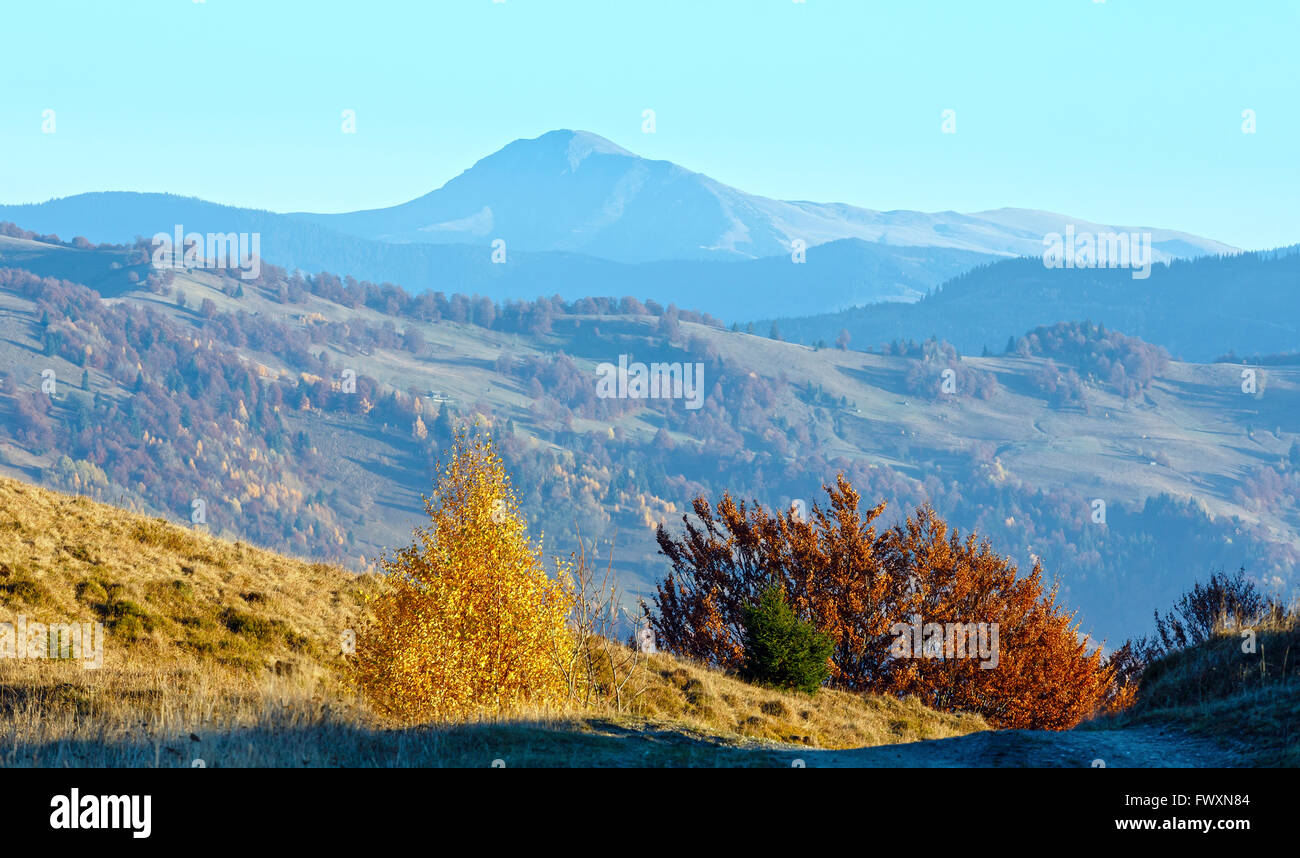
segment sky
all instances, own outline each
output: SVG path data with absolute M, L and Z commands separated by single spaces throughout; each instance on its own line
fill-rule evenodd
M 158 191 L 271 210 L 337 212 L 394 205 L 429 192 L 512 140 L 563 128 L 591 130 L 642 156 L 669 160 L 751 193 L 880 209 L 979 211 L 1007 206 L 1042 209 L 1102 223 L 1179 229 L 1250 249 L 1300 243 L 1300 4 L 1292 0 L 1104 0 L 946 0 L 446 0 L 339 2 L 332 0 L 43 0 L 5 6 L 0 29 L 0 203 L 23 203 L 100 190 Z M 355 111 L 355 133 L 343 133 L 344 110 Z M 654 110 L 654 133 L 644 129 L 645 110 Z M 1253 111 L 1254 133 L 1242 132 L 1247 110 Z

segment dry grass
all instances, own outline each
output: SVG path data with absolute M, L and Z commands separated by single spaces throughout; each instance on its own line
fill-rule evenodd
M 914 698 L 904 699 L 823 689 L 814 695 L 778 691 L 752 685 L 741 680 L 671 656 L 657 655 L 646 664 L 645 691 L 638 697 L 632 711 L 645 718 L 683 723 L 705 735 L 735 737 L 832 749 L 838 749 L 951 737 L 989 728 L 979 715 L 942 713 L 927 708 Z
M 0 477 L 0 603 L 6 614 L 43 622 L 101 621 L 107 632 L 105 666 L 152 666 L 196 659 L 208 667 L 250 676 L 269 670 L 327 676 L 339 665 L 341 635 L 354 623 L 362 593 L 375 582 L 372 576 L 356 576 L 330 565 L 305 562 L 244 545 L 215 539 L 200 531 L 140 516 L 83 498 L 65 495 Z
M 0 477 L 0 621 L 102 622 L 106 633 L 103 667 L 91 671 L 72 661 L 0 659 L 0 766 L 190 766 L 196 758 L 211 766 L 486 766 L 497 758 L 518 765 L 774 765 L 789 759 L 795 746 L 841 748 L 949 737 L 987 728 L 978 716 L 935 713 L 915 701 L 823 690 L 814 696 L 777 692 L 662 654 L 641 661 L 621 713 L 613 706 L 530 712 L 473 724 L 397 727 L 381 722 L 354 697 L 347 684 L 339 639 L 357 621 L 362 595 L 376 579 L 212 538 L 187 528 Z
M 935 714 L 915 701 L 824 691 L 813 697 L 770 691 L 664 656 L 655 656 L 645 674 L 645 692 L 630 711 L 520 711 L 509 717 L 458 725 L 394 727 L 375 718 L 347 694 L 328 691 L 302 675 L 286 677 L 213 673 L 197 662 L 86 671 L 72 662 L 0 662 L 0 766 L 190 766 L 196 758 L 211 766 L 485 766 L 499 758 L 511 765 L 774 765 L 793 756 L 791 744 L 815 748 L 845 748 L 954 736 L 986 728 L 977 716 Z
M 1254 765 L 1300 766 L 1300 614 L 1293 612 L 1288 617 L 1255 625 L 1254 652 L 1243 651 L 1244 639 L 1240 631 L 1224 631 L 1209 641 L 1171 654 L 1154 662 L 1144 672 L 1135 705 L 1119 717 L 1104 719 L 1090 726 L 1110 727 L 1136 723 L 1174 723 L 1192 732 L 1207 735 L 1242 751 Z

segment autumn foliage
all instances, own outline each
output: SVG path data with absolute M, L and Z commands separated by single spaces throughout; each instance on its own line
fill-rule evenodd
M 503 713 L 523 707 L 540 708 L 562 703 L 570 694 L 555 657 L 573 648 L 568 621 L 575 600 L 568 568 L 561 562 L 553 578 L 544 569 L 541 546 L 530 539 L 501 460 L 489 439 L 462 434 L 455 440 L 448 463 L 441 466 L 434 494 L 424 499 L 430 525 L 416 530 L 414 543 L 382 561 L 386 573 L 380 593 L 369 601 L 369 620 L 357 636 L 355 671 L 358 686 L 378 712 L 401 721 L 450 720 Z
M 804 521 L 796 513 L 775 514 L 725 495 L 714 509 L 702 496 L 693 502 L 697 523 L 683 515 L 685 531 L 678 539 L 661 526 L 656 534 L 662 553 L 670 559 L 673 569 L 658 586 L 652 620 L 660 644 L 667 649 L 727 669 L 743 669 L 744 616 L 768 585 L 780 586 L 795 613 L 835 640 L 829 684 L 850 690 L 917 696 L 936 709 L 978 712 L 999 727 L 1065 729 L 1096 712 L 1117 704 L 1112 667 L 1080 637 L 1072 615 L 1057 604 L 1055 588 L 1045 588 L 1038 563 L 1026 576 L 973 534 L 963 537 L 925 505 L 895 527 L 878 532 L 873 523 L 884 511 L 884 503 L 859 513 L 859 496 L 842 474 L 828 491 L 829 507 L 814 506 Z M 897 657 L 890 652 L 897 639 L 895 624 L 998 624 L 996 664 L 972 657 Z

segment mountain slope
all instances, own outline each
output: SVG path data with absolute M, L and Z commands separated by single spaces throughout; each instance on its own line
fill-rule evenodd
M 1300 351 L 1300 249 L 1300 245 L 1279 250 L 1186 260 L 1154 266 L 1147 280 L 1135 280 L 1123 269 L 1047 269 L 1038 259 L 1007 260 L 975 269 L 945 284 L 933 295 L 917 303 L 855 307 L 837 313 L 775 319 L 785 338 L 801 342 L 833 341 L 840 330 L 847 330 L 857 348 L 877 347 L 892 340 L 938 336 L 965 351 L 1002 351 L 1009 337 L 1018 337 L 1036 327 L 1061 321 L 1089 319 L 1160 345 L 1181 359 L 1206 362 L 1232 351 L 1243 356 Z M 763 320 L 756 325 L 765 332 L 772 320 Z
M 1294 743 L 1286 746 L 1285 718 L 1295 709 L 1296 682 L 1274 668 L 1267 673 L 1270 686 L 1235 695 L 1223 690 L 1224 677 L 1244 673 L 1235 635 L 1182 653 L 1175 671 L 1163 670 L 1155 685 L 1167 692 L 1172 676 L 1193 699 L 1088 723 L 1072 731 L 991 731 L 979 716 L 931 711 L 912 699 L 822 690 L 814 697 L 764 689 L 663 653 L 650 658 L 632 686 L 641 691 L 631 712 L 565 716 L 444 728 L 391 729 L 374 721 L 339 681 L 345 662 L 341 644 L 374 580 L 322 564 L 309 564 L 103 505 L 0 477 L 0 521 L 11 538 L 0 542 L 0 610 L 36 622 L 104 622 L 103 665 L 90 671 L 71 661 L 0 659 L 0 727 L 8 737 L 0 758 L 6 766 L 192 766 L 197 758 L 207 767 L 268 766 L 487 766 L 499 758 L 509 766 L 791 766 L 796 759 L 808 767 L 1088 767 L 1100 758 L 1108 768 L 1295 764 Z M 1254 745 L 1231 749 L 1243 724 Z M 1275 663 L 1285 648 L 1265 638 Z M 1254 670 L 1249 679 L 1259 686 L 1266 674 Z M 1216 671 L 1190 670 L 1212 661 Z
M 0 609 L 6 622 L 102 622 L 102 665 L 90 670 L 73 660 L 0 659 L 0 728 L 7 738 L 0 759 L 7 766 L 190 766 L 196 757 L 209 766 L 488 766 L 493 758 L 506 758 L 510 766 L 596 764 L 789 765 L 775 755 L 792 747 L 841 748 L 949 737 L 987 728 L 979 715 L 930 711 L 918 701 L 826 690 L 813 697 L 762 688 L 664 653 L 644 661 L 626 688 L 638 697 L 627 712 L 592 710 L 548 714 L 536 723 L 489 723 L 460 728 L 392 730 L 355 701 L 346 682 L 345 641 L 376 581 L 329 565 L 307 563 L 102 504 L 0 477 Z
M 0 521 L 7 536 L 0 548 L 0 602 L 8 620 L 20 613 L 33 622 L 103 622 L 107 633 L 103 665 L 109 672 L 133 665 L 204 664 L 208 670 L 236 676 L 295 673 L 321 679 L 337 670 L 341 634 L 355 623 L 361 600 L 373 581 L 325 564 L 312 563 L 237 543 L 212 538 L 207 528 L 176 525 L 77 496 L 59 493 L 0 476 Z
M 124 245 L 162 233 L 245 234 L 256 238 L 261 259 L 287 270 L 326 271 L 420 291 L 479 293 L 498 301 L 556 295 L 566 299 L 614 293 L 691 307 L 731 321 L 836 312 L 864 304 L 915 301 L 948 279 L 980 264 L 1013 254 L 1042 255 L 1044 234 L 1074 229 L 1098 234 L 1116 229 L 1050 213 L 1008 209 L 973 214 L 872 211 L 842 204 L 780 201 L 749 194 L 669 162 L 642 158 L 588 131 L 553 131 L 531 140 L 516 140 L 434 191 L 395 207 L 344 214 L 279 214 L 164 194 L 116 192 L 90 193 L 28 205 L 0 205 L 0 220 L 40 234 Z M 1218 242 L 1164 230 L 1151 230 L 1153 260 L 1231 251 Z M 24 251 L 11 259 L 42 273 L 57 273 Z M 807 249 L 805 264 L 796 265 L 796 241 Z M 505 258 L 494 251 L 501 239 Z
M 645 596 L 664 572 L 652 528 L 677 525 L 695 495 L 726 492 L 784 508 L 794 497 L 817 503 L 824 483 L 843 470 L 866 498 L 888 500 L 890 519 L 927 500 L 956 527 L 977 529 L 1026 566 L 1039 556 L 1091 633 L 1115 642 L 1144 628 L 1151 609 L 1182 591 L 1192 576 L 1241 565 L 1272 586 L 1290 587 L 1300 550 L 1300 515 L 1292 463 L 1300 368 L 1282 365 L 1261 368 L 1258 395 L 1243 395 L 1239 367 L 1175 362 L 1159 368 L 1115 357 L 1142 386 L 1127 391 L 1063 356 L 943 357 L 938 347 L 904 356 L 813 348 L 720 329 L 693 315 L 616 300 L 498 306 L 463 297 L 410 296 L 389 288 L 351 289 L 327 278 L 286 282 L 273 273 L 250 282 L 209 271 L 178 272 L 170 284 L 154 283 L 146 262 L 131 266 L 130 251 L 57 249 L 39 257 L 97 283 L 113 279 L 109 297 L 0 268 L 0 471 L 186 521 L 194 499 L 203 499 L 213 531 L 360 568 L 409 537 L 433 463 L 454 426 L 479 420 L 499 437 L 529 518 L 563 553 L 577 546 L 576 528 L 609 551 L 626 590 Z M 598 398 L 596 365 L 630 360 L 701 363 L 703 406 L 695 411 L 677 401 Z M 1078 399 L 1062 401 L 1053 389 L 1066 370 L 1080 374 Z M 955 372 L 958 394 L 939 394 L 939 372 Z M 1092 503 L 1100 497 L 1109 505 L 1105 527 L 1094 523 Z M 112 262 L 102 278 L 85 269 L 85 261 Z M 41 391 L 49 371 L 58 382 L 53 397 Z
M 960 271 L 1003 256 L 1043 254 L 1043 237 L 1072 225 L 1080 232 L 1150 231 L 1154 261 L 1234 250 L 1218 242 L 1168 230 L 1098 225 L 1058 214 L 1014 209 L 969 214 L 874 211 L 847 205 L 775 200 L 749 194 L 669 162 L 641 158 L 587 131 L 553 131 L 534 139 L 514 141 L 431 193 L 390 208 L 342 214 L 280 214 L 155 193 L 88 193 L 32 205 L 0 205 L 0 219 L 45 235 L 81 236 L 95 243 L 126 243 L 183 228 L 186 232 L 258 235 L 262 259 L 283 267 L 398 283 L 408 289 L 478 292 L 499 300 L 557 294 L 569 299 L 614 291 L 690 306 L 733 320 L 837 311 L 857 303 L 913 300 Z M 790 263 L 796 240 L 811 248 L 806 269 Z M 506 263 L 493 264 L 493 241 L 505 240 Z M 755 268 L 726 270 L 719 263 L 753 261 Z M 850 251 L 815 252 L 837 242 L 845 242 Z
M 313 225 L 305 229 L 281 215 L 250 212 L 237 231 L 260 232 L 264 259 L 288 269 L 324 270 L 375 282 L 397 283 L 412 291 L 442 291 L 484 294 L 496 301 L 523 300 L 556 295 L 568 300 L 613 292 L 691 308 L 733 320 L 787 312 L 828 311 L 882 301 L 915 301 L 946 280 L 994 257 L 961 250 L 888 246 L 854 239 L 838 241 L 809 249 L 805 264 L 793 265 L 789 256 L 738 262 L 704 261 L 671 261 L 627 264 L 572 254 L 509 252 L 505 264 L 493 264 L 489 248 L 463 245 L 392 245 L 334 234 Z M 121 287 L 126 272 L 108 267 L 114 260 L 124 264 L 127 254 L 107 249 L 64 247 L 0 235 L 0 264 L 111 289 Z M 204 233 L 221 221 L 219 215 L 195 201 L 182 201 L 185 229 Z M 169 210 L 173 197 L 135 202 L 158 215 Z

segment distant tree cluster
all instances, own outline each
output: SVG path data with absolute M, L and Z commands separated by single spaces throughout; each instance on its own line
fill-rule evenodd
M 1279 466 L 1259 466 L 1246 473 L 1233 490 L 1234 499 L 1244 506 L 1262 511 L 1266 510 L 1281 514 L 1300 507 L 1300 442 L 1293 442 L 1290 452 Z
M 78 249 L 109 248 L 117 246 L 105 244 L 95 245 L 83 237 L 76 237 L 70 241 L 64 241 L 54 234 L 40 234 L 23 229 L 10 222 L 0 222 L 0 236 L 35 241 L 63 247 L 74 247 Z
M 429 291 L 412 294 L 392 283 L 376 284 L 348 276 L 342 278 L 328 272 L 308 276 L 299 271 L 291 273 L 264 261 L 258 278 L 246 282 L 267 290 L 273 299 L 285 304 L 300 304 L 313 296 L 353 309 L 364 307 L 389 316 L 427 322 L 446 321 L 508 332 L 541 335 L 549 334 L 556 318 L 570 315 L 653 316 L 661 319 L 661 333 L 674 333 L 676 322 L 685 321 L 721 328 L 722 322 L 709 314 L 679 309 L 674 305 L 663 306 L 652 300 L 642 302 L 632 297 L 589 297 L 568 301 L 556 296 L 528 301 L 513 300 L 497 303 L 485 296 Z M 217 269 L 218 273 L 230 279 L 239 279 L 242 273 L 234 269 Z
M 1001 389 L 992 373 L 975 369 L 963 362 L 960 353 L 949 343 L 932 338 L 921 343 L 896 341 L 884 346 L 884 354 L 915 358 L 919 361 L 909 366 L 904 379 L 905 388 L 910 394 L 924 399 L 937 400 L 947 395 L 968 395 L 986 401 L 997 396 Z
M 1300 364 L 1300 351 L 1294 351 L 1244 357 L 1237 356 L 1235 352 L 1230 350 L 1227 354 L 1221 355 L 1215 359 L 1214 363 L 1241 364 L 1259 366 L 1272 366 L 1295 365 Z
M 1057 365 L 1055 361 L 1048 359 L 1030 375 L 1030 379 L 1033 385 L 1048 396 L 1050 404 L 1055 408 L 1078 407 L 1087 409 L 1085 386 L 1082 380 L 1074 369 L 1068 367 L 1063 369 Z
M 66 378 L 54 400 L 39 388 L 39 379 L 13 389 L 14 437 L 37 452 L 59 451 L 63 454 L 52 478 L 60 487 L 91 493 L 128 495 L 151 507 L 187 517 L 196 498 L 207 503 L 211 524 L 268 544 L 327 557 L 341 557 L 349 541 L 333 503 L 322 491 L 304 491 L 329 468 L 304 431 L 290 427 L 285 413 L 310 407 L 312 397 L 346 411 L 369 413 L 365 395 L 374 389 L 374 381 L 361 377 L 356 396 L 338 396 L 329 383 L 306 375 L 296 380 L 262 375 L 254 363 L 241 359 L 224 341 L 199 338 L 156 310 L 135 304 L 106 304 L 82 286 L 0 268 L 0 286 L 35 300 L 40 315 L 39 332 L 45 354 L 81 368 L 79 390 Z M 321 364 L 298 338 L 306 335 L 250 317 L 247 332 L 219 313 L 206 320 L 225 335 L 239 329 L 238 342 L 253 343 L 265 337 L 268 350 L 282 345 L 284 356 L 319 369 Z M 380 417 L 394 406 L 377 396 Z
M 1107 330 L 1105 326 L 1086 322 L 1063 322 L 1050 326 L 1037 328 L 1008 345 L 1008 351 L 1027 357 L 1044 357 L 1065 365 L 1088 380 L 1109 385 L 1122 396 L 1129 398 L 1140 395 L 1168 367 L 1169 355 L 1164 349 L 1130 336 Z M 1075 383 L 1067 381 L 1056 385 L 1063 388 L 1062 396 L 1067 400 L 1074 398 Z

